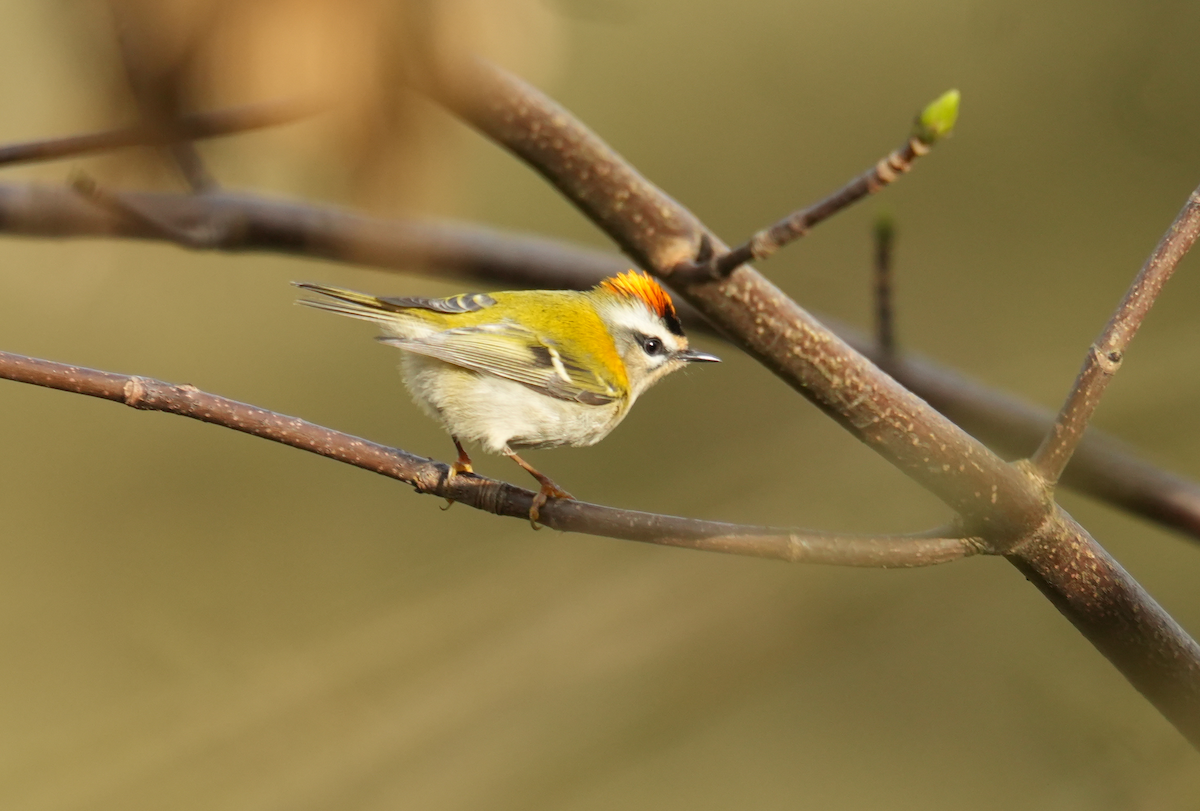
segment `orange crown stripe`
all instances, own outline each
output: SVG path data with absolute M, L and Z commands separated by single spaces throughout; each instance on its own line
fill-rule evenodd
M 678 320 L 672 301 L 667 293 L 651 275 L 630 270 L 602 281 L 598 287 L 611 293 L 628 298 L 633 298 L 641 301 L 660 317 L 669 321 Z

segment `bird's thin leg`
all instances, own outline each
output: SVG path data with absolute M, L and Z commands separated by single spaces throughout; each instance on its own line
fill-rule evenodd
M 465 473 L 473 473 L 472 462 L 470 458 L 457 437 L 452 435 L 451 437 L 457 450 L 458 454 L 457 460 L 451 466 L 447 477 L 447 481 L 451 480 L 457 475 Z M 446 504 L 442 509 L 443 511 L 448 509 L 456 502 L 450 498 L 446 498 Z
M 529 516 L 531 524 L 535 530 L 541 529 L 537 522 L 540 514 L 540 509 L 547 501 L 551 497 L 555 498 L 574 499 L 572 495 L 561 488 L 546 476 L 534 468 L 510 450 L 506 449 L 504 453 L 529 473 L 540 483 L 541 487 L 538 493 L 534 498 L 530 509 Z
M 458 457 L 455 463 L 451 467 L 451 477 L 461 473 L 473 473 L 472 461 L 457 437 L 451 436 L 452 440 L 458 452 Z

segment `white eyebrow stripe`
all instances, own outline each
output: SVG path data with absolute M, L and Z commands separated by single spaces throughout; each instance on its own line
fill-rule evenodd
M 649 337 L 658 337 L 670 351 L 677 351 L 686 340 L 670 332 L 660 317 L 649 310 L 644 304 L 628 302 L 616 302 L 605 304 L 605 314 L 613 325 L 623 327 L 633 332 Z

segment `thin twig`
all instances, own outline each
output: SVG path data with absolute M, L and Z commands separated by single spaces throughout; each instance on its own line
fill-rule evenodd
M 297 98 L 181 115 L 168 133 L 146 124 L 86 134 L 14 144 L 0 147 L 0 166 L 56 160 L 128 147 L 162 145 L 180 139 L 203 139 L 226 136 L 290 123 L 309 117 L 325 108 L 325 104 L 311 98 Z
M 873 229 L 874 243 L 874 267 L 875 337 L 881 355 L 890 361 L 895 353 L 892 262 L 895 230 L 891 218 L 885 215 L 878 218 Z
M 585 289 L 629 267 L 629 261 L 620 256 L 544 238 L 492 230 L 473 224 L 375 218 L 337 208 L 224 192 L 199 198 L 190 195 L 124 192 L 119 198 L 140 212 L 154 212 L 154 226 L 91 204 L 67 188 L 37 184 L 0 183 L 0 233 L 46 238 L 107 237 L 176 241 L 171 233 L 193 231 L 200 224 L 220 224 L 205 247 L 230 252 L 269 251 L 408 272 L 425 272 L 491 287 Z M 879 353 L 875 339 L 823 315 L 819 320 L 876 363 L 887 363 L 890 375 L 970 433 L 1013 458 L 1029 456 L 1053 423 L 1052 413 L 970 379 L 911 352 L 891 363 Z M 1067 469 L 1061 483 L 1200 539 L 1200 485 L 1140 460 L 1131 449 L 1091 429 Z M 689 330 L 712 329 L 706 320 L 681 300 L 677 304 Z
M 869 169 L 823 200 L 792 213 L 774 225 L 759 231 L 743 244 L 725 253 L 715 252 L 696 260 L 690 269 L 678 268 L 674 275 L 685 274 L 723 278 L 745 263 L 767 259 L 785 245 L 806 235 L 811 228 L 862 199 L 881 190 L 909 171 L 917 158 L 926 155 L 938 141 L 950 134 L 957 118 L 959 95 L 957 91 L 949 91 L 926 107 L 917 118 L 912 132 L 904 145 L 890 153 Z
M 127 219 L 156 237 L 185 247 L 200 250 L 213 248 L 217 231 L 206 223 L 185 228 L 160 219 L 119 194 L 104 189 L 89 176 L 81 173 L 72 180 L 71 187 L 83 198 L 121 218 Z
M 209 170 L 195 144 L 189 141 L 179 140 L 165 147 L 174 163 L 193 192 L 199 194 L 216 191 L 220 186 L 215 177 Z
M 495 514 L 527 520 L 534 493 L 520 488 L 473 474 L 448 477 L 449 466 L 291 417 L 200 391 L 193 386 L 170 384 L 149 378 L 99 371 L 0 351 L 0 378 L 121 402 L 133 408 L 177 414 L 285 444 L 408 483 L 421 493 L 450 499 Z M 944 563 L 987 551 L 979 538 L 946 536 L 946 530 L 915 534 L 865 536 L 721 523 L 617 509 L 575 501 L 553 499 L 541 509 L 540 522 L 555 529 L 662 545 L 799 562 L 881 568 L 917 567 Z
M 805 236 L 813 227 L 853 204 L 882 189 L 910 170 L 914 160 L 930 152 L 930 146 L 914 138 L 882 159 L 873 167 L 821 201 L 794 212 L 770 227 L 758 231 L 744 243 L 713 260 L 711 273 L 718 278 L 727 276 L 735 269 L 748 262 L 765 260 L 789 243 Z
M 1128 347 L 1165 284 L 1173 274 L 1179 262 L 1200 235 L 1200 188 L 1191 195 L 1138 274 L 1105 328 L 1089 348 L 1081 370 L 1054 424 L 1032 459 L 1042 478 L 1052 485 L 1057 482 L 1082 438 L 1090 420 L 1109 382 L 1120 366 Z

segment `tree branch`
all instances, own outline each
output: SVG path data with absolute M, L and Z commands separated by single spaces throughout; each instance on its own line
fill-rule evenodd
M 129 221 L 157 238 L 172 242 L 181 246 L 199 250 L 212 248 L 216 235 L 213 229 L 204 227 L 217 221 L 210 220 L 191 229 L 176 228 L 170 221 L 160 220 L 156 215 L 144 210 L 120 194 L 111 192 L 101 187 L 89 176 L 81 174 L 74 179 L 71 186 L 79 195 L 93 204 Z M 177 154 L 186 160 L 186 152 L 182 151 Z M 216 189 L 215 185 L 208 188 Z
M 1032 458 L 1041 477 L 1052 485 L 1058 481 L 1082 438 L 1089 422 L 1112 377 L 1120 366 L 1128 347 L 1165 284 L 1173 274 L 1179 262 L 1200 235 L 1200 188 L 1193 192 L 1136 277 L 1105 328 L 1089 349 L 1080 372 L 1050 432 Z
M 185 136 L 181 137 L 175 125 L 186 104 L 184 73 L 196 57 L 196 49 L 203 37 L 196 30 L 174 59 L 152 58 L 150 54 L 157 50 L 150 47 L 153 38 L 144 26 L 137 25 L 138 15 L 131 15 L 128 7 L 121 3 L 109 2 L 109 11 L 113 18 L 115 39 L 127 83 L 146 126 L 161 132 L 164 140 L 163 150 L 171 159 L 193 191 L 199 193 L 216 189 L 217 183 L 205 167 L 196 145 Z M 212 22 L 216 17 L 210 12 L 207 19 Z
M 190 385 L 173 385 L 149 378 L 104 372 L 0 351 L 0 378 L 111 400 L 138 409 L 172 413 L 278 442 L 405 482 L 418 492 L 443 497 L 495 514 L 527 520 L 534 493 L 505 483 L 472 474 L 448 478 L 446 465 L 272 411 L 203 392 Z M 647 543 L 789 561 L 880 568 L 918 567 L 948 562 L 988 551 L 979 538 L 948 537 L 945 530 L 918 534 L 866 536 L 732 524 L 623 510 L 575 501 L 553 499 L 541 509 L 540 523 L 556 529 Z
M 704 268 L 702 263 L 697 265 L 697 271 L 707 271 L 715 278 L 723 278 L 742 264 L 767 259 L 785 245 L 806 235 L 811 228 L 860 200 L 879 191 L 909 171 L 916 159 L 928 154 L 934 144 L 951 132 L 957 117 L 959 95 L 957 91 L 950 91 L 929 105 L 918 117 L 912 133 L 904 145 L 890 153 L 869 169 L 823 200 L 795 212 L 773 225 L 757 232 L 746 242 L 725 254 L 715 255 Z M 675 278 L 682 271 L 675 271 Z
M 888 372 L 960 426 L 1010 458 L 1029 457 L 1054 422 L 1049 411 L 965 377 L 912 353 L 889 360 L 867 345 L 866 337 L 855 339 L 850 329 L 838 327 L 839 333 L 877 362 L 887 363 Z M 1189 535 L 1193 540 L 1200 539 L 1200 486 L 1194 481 L 1161 469 L 1143 460 L 1122 443 L 1094 429 L 1088 431 L 1063 476 L 1062 484 Z
M 873 229 L 874 245 L 874 293 L 875 315 L 875 339 L 880 355 L 889 362 L 893 361 L 896 351 L 896 343 L 894 323 L 892 258 L 895 233 L 894 224 L 890 217 L 882 216 L 877 219 Z
M 1008 558 L 1136 688 L 1200 750 L 1200 647 L 1080 525 L 1060 508 L 1030 542 L 1012 551 Z
M 341 209 L 223 191 L 201 196 L 159 193 L 122 192 L 119 199 L 141 212 L 153 212 L 156 224 L 93 203 L 71 188 L 31 183 L 0 183 L 0 233 L 41 238 L 106 237 L 175 241 L 177 233 L 206 234 L 183 243 L 188 247 L 233 252 L 266 251 L 395 270 L 414 271 L 436 269 L 440 275 L 477 282 L 522 287 L 589 289 L 601 279 L 629 268 L 629 262 L 613 254 L 570 246 L 552 239 L 499 232 L 479 226 L 439 221 L 393 220 L 373 217 Z
M 219 191 L 199 198 L 190 195 L 123 192 L 119 198 L 140 211 L 154 213 L 155 227 L 93 205 L 69 189 L 36 184 L 0 184 L 0 233 L 44 238 L 109 237 L 172 241 L 177 233 L 206 236 L 190 240 L 193 246 L 232 252 L 269 251 L 395 270 L 435 272 L 440 276 L 505 287 L 588 289 L 600 280 L 628 268 L 628 262 L 619 256 L 543 238 L 490 230 L 480 226 L 445 222 L 379 219 L 335 208 Z M 822 315 L 821 320 L 858 351 L 886 367 L 891 375 L 970 433 L 1012 457 L 1030 455 L 1053 424 L 1052 413 L 985 386 L 911 353 L 890 360 L 880 354 L 874 339 Z M 1200 539 L 1200 484 L 1152 466 L 1112 439 L 1093 429 L 1086 434 L 1063 478 L 1062 483 L 1146 517 Z M 678 308 L 691 330 L 713 328 L 682 300 Z
M 145 123 L 106 131 L 21 143 L 0 147 L 0 166 L 47 161 L 136 146 L 159 146 L 176 142 L 180 139 L 203 139 L 226 136 L 289 123 L 309 117 L 326 106 L 312 99 L 288 99 L 198 113 L 184 114 L 177 119 L 169 131 Z

